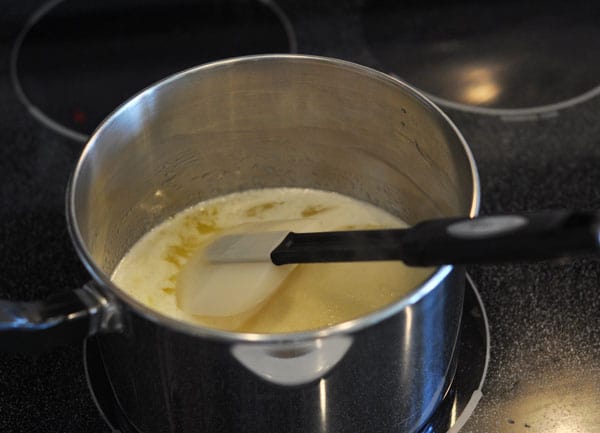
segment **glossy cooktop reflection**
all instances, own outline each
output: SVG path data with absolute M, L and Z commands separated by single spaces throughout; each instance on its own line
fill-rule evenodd
M 600 65 L 595 59 L 600 53 L 600 5 L 594 2 L 575 1 L 569 2 L 554 0 L 541 2 L 517 1 L 490 2 L 462 1 L 458 2 L 367 0 L 364 6 L 362 21 L 366 41 L 383 70 L 398 76 L 438 99 L 441 103 L 457 108 L 517 109 L 536 108 L 556 104 L 567 105 L 598 94 L 600 85 Z

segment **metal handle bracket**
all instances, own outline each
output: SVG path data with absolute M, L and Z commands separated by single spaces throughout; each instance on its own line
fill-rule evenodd
M 121 327 L 120 314 L 116 303 L 112 302 L 98 290 L 94 283 L 90 282 L 81 288 L 68 292 L 55 295 L 44 301 L 14 302 L 0 300 L 0 351 L 39 353 L 55 346 L 80 341 L 91 335 L 101 332 L 119 331 Z

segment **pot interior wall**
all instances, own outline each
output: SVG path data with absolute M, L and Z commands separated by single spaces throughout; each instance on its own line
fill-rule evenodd
M 384 75 L 353 65 L 311 58 L 267 57 L 228 62 L 189 71 L 147 90 L 119 109 L 97 132 L 88 145 L 74 179 L 72 213 L 85 245 L 98 266 L 108 275 L 137 239 L 166 218 L 202 200 L 235 191 L 257 188 L 284 186 L 316 188 L 335 191 L 373 203 L 412 223 L 427 218 L 468 214 L 472 208 L 475 182 L 471 166 L 459 137 L 438 112 L 425 104 L 422 99 Z

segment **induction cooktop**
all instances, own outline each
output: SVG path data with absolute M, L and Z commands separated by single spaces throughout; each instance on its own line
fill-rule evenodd
M 600 209 L 600 37 L 600 7 L 593 2 L 493 2 L 458 1 L 310 0 L 152 1 L 6 0 L 0 4 L 0 228 L 0 298 L 11 300 L 40 299 L 81 286 L 89 279 L 70 243 L 64 220 L 64 189 L 85 140 L 99 121 L 131 94 L 170 73 L 198 63 L 245 54 L 295 52 L 336 57 L 360 63 L 397 76 L 431 97 L 454 121 L 472 148 L 481 177 L 482 213 L 526 211 L 561 208 Z M 477 433 L 588 433 L 600 431 L 600 261 L 598 255 L 571 260 L 468 268 L 489 317 L 490 357 L 485 381 L 464 422 L 435 428 Z M 112 429 L 105 423 L 87 387 L 81 345 L 69 345 L 35 356 L 0 353 L 0 432 L 108 432 Z M 460 354 L 471 357 L 471 349 Z

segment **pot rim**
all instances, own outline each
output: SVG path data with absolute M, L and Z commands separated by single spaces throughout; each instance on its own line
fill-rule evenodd
M 176 320 L 160 313 L 142 304 L 112 282 L 109 276 L 96 265 L 82 238 L 75 213 L 75 187 L 82 169 L 83 162 L 94 146 L 103 130 L 107 128 L 113 118 L 123 112 L 156 89 L 199 71 L 229 67 L 237 63 L 270 60 L 287 60 L 323 62 L 347 69 L 364 73 L 375 79 L 382 80 L 405 89 L 422 104 L 432 110 L 447 125 L 460 141 L 470 166 L 472 182 L 472 195 L 469 216 L 473 217 L 479 214 L 480 200 L 480 187 L 478 171 L 474 157 L 464 137 L 446 114 L 435 104 L 421 92 L 403 81 L 379 71 L 356 63 L 329 57 L 291 54 L 269 54 L 237 57 L 208 63 L 187 69 L 165 78 L 145 88 L 118 107 L 103 120 L 90 137 L 79 158 L 67 187 L 66 196 L 66 216 L 69 233 L 78 256 L 93 279 L 144 318 L 153 322 L 190 335 L 231 342 L 250 342 L 273 343 L 305 341 L 355 332 L 380 322 L 394 315 L 407 307 L 416 303 L 441 283 L 453 269 L 453 265 L 445 265 L 438 268 L 422 283 L 396 302 L 357 318 L 328 327 L 298 332 L 269 334 L 232 332 Z

